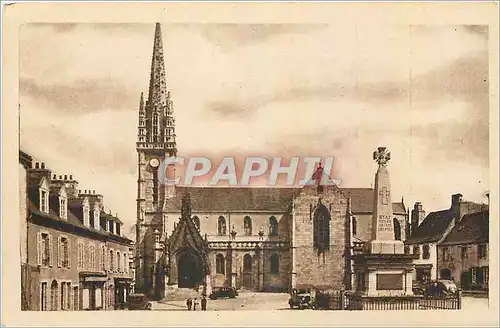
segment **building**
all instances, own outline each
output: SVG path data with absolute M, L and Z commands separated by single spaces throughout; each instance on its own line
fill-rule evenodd
M 292 287 L 350 288 L 352 241 L 362 243 L 369 240 L 373 208 L 374 190 L 370 188 L 357 188 L 343 189 L 336 186 L 321 186 L 316 184 L 299 188 L 259 187 L 190 187 L 159 184 L 160 164 L 165 158 L 178 155 L 172 99 L 167 89 L 160 24 L 156 24 L 148 98 L 140 97 L 137 148 L 138 158 L 138 183 L 135 268 L 136 276 L 136 290 L 147 293 L 151 297 L 162 298 L 170 288 L 223 285 L 262 291 L 285 291 Z M 405 240 L 408 217 L 403 201 L 393 204 L 396 240 Z M 323 172 L 318 170 L 312 179 L 318 181 Z
M 104 211 L 103 197 L 90 190 L 78 191 L 78 182 L 70 175 L 55 175 L 42 163 L 32 163 L 32 158 L 20 151 L 20 161 L 22 165 L 21 182 L 21 234 L 22 286 L 21 291 L 24 310 L 78 310 L 111 309 L 125 301 L 132 278 L 129 269 L 129 258 L 131 241 L 121 235 L 122 223 L 118 218 Z
M 463 290 L 488 290 L 489 274 L 489 260 L 488 256 L 489 248 L 489 210 L 464 215 L 447 236 L 438 246 L 438 260 L 437 262 L 440 279 L 454 279 Z
M 407 253 L 413 253 L 414 257 L 415 271 L 414 280 L 421 282 L 428 280 L 434 280 L 439 278 L 437 261 L 438 259 L 438 246 L 444 241 L 455 225 L 466 214 L 481 212 L 489 207 L 485 204 L 480 204 L 463 200 L 462 194 L 455 194 L 451 196 L 451 205 L 449 209 L 432 212 L 425 216 L 425 212 L 420 202 L 416 202 L 411 214 L 410 235 L 405 241 L 405 248 Z

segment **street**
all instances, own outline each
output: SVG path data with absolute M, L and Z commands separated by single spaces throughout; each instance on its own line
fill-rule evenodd
M 208 299 L 207 306 L 207 311 L 231 310 L 229 311 L 242 310 L 289 310 L 288 301 L 289 295 L 285 293 L 267 293 L 245 292 L 241 292 L 235 299 L 226 299 L 212 300 Z M 176 300 L 174 301 L 168 301 L 152 302 L 152 310 L 167 311 L 188 311 L 184 300 Z M 462 298 L 463 310 L 466 311 L 480 311 L 488 308 L 488 298 L 467 297 L 467 296 Z

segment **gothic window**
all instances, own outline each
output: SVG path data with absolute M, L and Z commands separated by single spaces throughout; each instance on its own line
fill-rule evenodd
M 401 240 L 401 226 L 399 220 L 398 221 L 395 217 L 393 220 L 394 228 L 394 236 L 395 240 Z
M 200 221 L 198 217 L 196 216 L 195 216 L 192 218 L 193 222 L 198 230 L 199 232 L 200 228 Z
M 250 217 L 249 216 L 245 216 L 244 221 L 244 229 L 245 235 L 252 235 L 252 221 Z
M 357 234 L 357 219 L 354 217 L 352 217 L 352 235 L 356 236 Z
M 225 260 L 223 255 L 221 254 L 217 254 L 216 259 L 216 273 L 219 274 L 225 274 Z
M 226 221 L 224 217 L 222 216 L 221 215 L 218 219 L 218 225 L 217 227 L 218 235 L 226 235 Z
M 278 224 L 276 218 L 273 216 L 272 215 L 269 219 L 269 235 L 278 235 Z
M 277 253 L 273 253 L 270 258 L 270 272 L 274 274 L 280 273 L 279 272 L 279 256 Z
M 243 270 L 244 272 L 248 272 L 252 271 L 252 256 L 250 254 L 246 254 L 244 257 L 243 262 Z
M 156 114 L 153 114 L 153 130 L 154 140 L 152 141 L 157 142 L 158 140 L 158 135 L 157 137 L 158 129 L 158 114 L 154 113 Z
M 324 205 L 320 205 L 314 213 L 313 226 L 314 247 L 320 252 L 330 249 L 330 222 L 331 218 L 328 209 Z

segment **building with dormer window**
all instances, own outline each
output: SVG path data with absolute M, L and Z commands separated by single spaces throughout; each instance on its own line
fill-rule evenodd
M 22 274 L 21 283 L 22 309 L 47 311 L 64 310 L 83 310 L 112 309 L 123 304 L 131 289 L 133 274 L 128 265 L 130 249 L 133 242 L 121 234 L 122 221 L 116 216 L 104 211 L 103 197 L 94 191 L 78 189 L 78 182 L 70 175 L 55 175 L 42 163 L 35 163 L 27 153 L 20 152 L 21 181 L 20 185 L 22 230 L 21 237 L 21 262 Z M 120 255 L 113 259 L 117 263 L 107 264 L 109 260 L 106 255 L 108 250 Z

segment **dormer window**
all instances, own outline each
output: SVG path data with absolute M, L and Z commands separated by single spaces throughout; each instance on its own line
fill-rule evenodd
M 49 187 L 46 179 L 44 178 L 43 178 L 40 184 L 39 193 L 39 201 L 40 211 L 45 213 L 49 213 Z
M 118 223 L 116 223 L 116 234 L 119 235 L 120 235 L 120 224 Z
M 60 197 L 59 202 L 59 216 L 64 219 L 67 219 L 67 202 L 66 198 Z
M 94 221 L 92 226 L 96 229 L 99 229 L 99 225 L 100 223 L 99 219 L 100 219 L 99 213 L 99 209 L 97 208 L 96 208 L 93 213 L 93 217 Z
M 83 207 L 83 224 L 88 227 L 89 226 L 90 218 L 89 219 L 90 215 L 89 207 L 85 205 Z
M 112 233 L 114 233 L 114 222 L 113 220 L 109 220 L 109 229 L 108 231 Z

